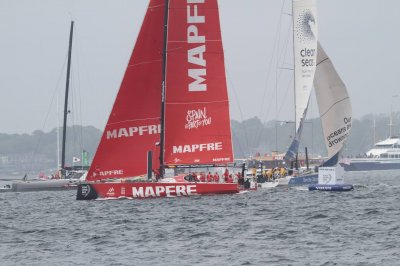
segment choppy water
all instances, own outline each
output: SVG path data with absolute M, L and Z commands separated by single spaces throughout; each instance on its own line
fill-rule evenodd
M 0 193 L 0 265 L 193 265 L 400 265 L 400 171 L 394 172 L 383 172 L 355 173 L 348 176 L 347 181 L 356 185 L 355 191 L 343 193 L 309 192 L 298 188 L 266 190 L 236 195 L 141 200 L 75 201 L 75 191 L 52 192 Z

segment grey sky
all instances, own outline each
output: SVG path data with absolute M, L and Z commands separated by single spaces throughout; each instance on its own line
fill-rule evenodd
M 31 133 L 34 129 L 48 130 L 56 126 L 56 97 L 52 100 L 56 88 L 61 111 L 62 96 L 65 84 L 65 66 L 69 28 L 71 17 L 76 23 L 74 39 L 72 88 L 74 97 L 73 122 L 103 129 L 123 75 L 147 6 L 148 0 L 0 0 L 0 133 Z M 281 70 L 281 66 L 290 66 L 291 43 L 286 44 L 291 17 L 280 13 L 284 2 L 284 13 L 290 13 L 290 0 L 220 0 L 220 13 L 232 118 L 238 120 L 258 116 L 266 120 L 274 119 L 287 120 L 293 116 L 291 80 L 291 70 Z M 389 113 L 391 102 L 400 111 L 400 98 L 391 97 L 400 93 L 400 0 L 317 0 L 318 11 L 319 39 L 348 88 L 353 107 L 353 115 L 358 118 L 367 113 Z M 275 97 L 277 74 L 276 54 L 286 56 L 285 64 L 279 63 L 278 99 Z M 278 50 L 273 50 L 277 35 L 279 39 Z M 315 104 L 310 107 L 313 115 L 318 111 Z M 48 110 L 51 110 L 45 124 L 44 123 Z M 263 98 L 265 90 L 268 97 Z M 279 103 L 276 108 L 276 98 Z

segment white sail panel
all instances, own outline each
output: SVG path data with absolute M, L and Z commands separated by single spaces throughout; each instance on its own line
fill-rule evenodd
M 293 9 L 294 59 L 295 82 L 296 126 L 297 130 L 299 128 L 301 119 L 305 116 L 304 112 L 307 107 L 311 92 L 315 73 L 317 54 L 317 43 L 318 37 L 315 0 L 293 0 Z
M 331 61 L 319 43 L 318 44 L 318 53 L 316 73 L 315 75 L 314 82 L 315 91 L 321 119 L 325 143 L 328 151 L 328 157 L 329 159 L 337 155 L 343 147 L 351 128 L 352 111 L 350 99 L 345 85 L 336 71 Z
M 316 12 L 316 4 L 315 0 L 293 0 L 293 39 L 294 53 L 295 97 L 295 113 L 296 135 L 285 156 L 289 160 L 293 160 L 297 153 L 299 146 L 304 121 L 307 113 L 307 109 L 312 89 L 317 59 L 317 46 L 318 36 Z

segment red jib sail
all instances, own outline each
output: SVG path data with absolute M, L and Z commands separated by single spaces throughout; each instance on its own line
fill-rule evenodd
M 130 177 L 145 174 L 147 170 L 147 151 L 153 150 L 154 169 L 159 167 L 159 150 L 156 145 L 160 138 L 161 89 L 162 77 L 163 20 L 165 7 L 164 0 L 151 0 L 133 51 L 117 96 L 102 137 L 87 177 L 88 180 L 96 180 L 108 178 L 119 178 Z
M 165 109 L 165 165 L 202 164 L 225 164 L 233 161 L 228 98 L 224 64 L 224 59 L 217 0 L 170 0 L 169 10 L 167 54 L 166 102 Z

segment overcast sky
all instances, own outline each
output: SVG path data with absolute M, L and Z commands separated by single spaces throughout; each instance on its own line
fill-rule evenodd
M 37 129 L 48 131 L 57 126 L 57 97 L 61 111 L 65 82 L 65 68 L 70 20 L 74 19 L 76 25 L 74 37 L 72 79 L 73 114 L 70 118 L 74 124 L 92 125 L 100 129 L 104 127 L 135 42 L 148 2 L 144 0 L 0 0 L 0 133 L 29 133 Z M 231 106 L 231 118 L 241 120 L 257 116 L 265 120 L 293 120 L 292 71 L 283 68 L 290 68 L 291 49 L 290 20 L 291 4 L 289 0 L 220 0 L 220 15 L 228 84 Z M 395 110 L 400 111 L 400 97 L 392 97 L 400 92 L 400 0 L 317 0 L 317 12 L 320 41 L 347 86 L 353 107 L 353 116 L 358 118 L 368 113 L 389 113 L 392 103 Z M 311 112 L 314 116 L 317 112 L 316 104 L 311 104 Z

